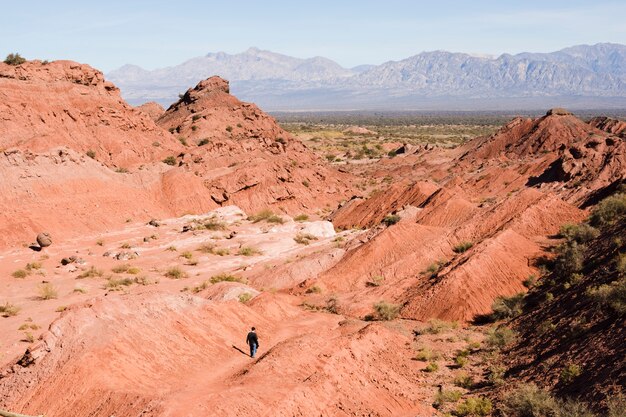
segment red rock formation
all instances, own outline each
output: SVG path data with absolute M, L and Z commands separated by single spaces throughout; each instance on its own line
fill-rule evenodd
M 155 102 L 148 102 L 136 107 L 136 109 L 148 115 L 151 119 L 156 121 L 158 119 L 164 114 L 165 110 L 161 105 Z

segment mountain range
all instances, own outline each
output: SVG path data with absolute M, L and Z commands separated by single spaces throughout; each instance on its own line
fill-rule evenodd
M 480 56 L 442 51 L 424 52 L 399 61 L 391 61 L 378 65 L 362 65 L 352 68 L 345 68 L 330 59 L 319 57 L 301 59 L 255 48 L 237 54 L 213 53 L 191 59 L 179 65 L 150 71 L 134 65 L 126 65 L 107 74 L 107 78 L 120 87 L 124 98 L 132 104 L 155 101 L 166 106 L 173 102 L 186 87 L 212 75 L 218 75 L 230 80 L 232 92 L 247 101 L 253 101 L 270 110 L 463 110 L 530 109 L 560 105 L 572 108 L 617 108 L 626 106 L 626 45 L 603 43 L 594 45 L 579 45 L 548 53 L 503 54 L 497 57 Z

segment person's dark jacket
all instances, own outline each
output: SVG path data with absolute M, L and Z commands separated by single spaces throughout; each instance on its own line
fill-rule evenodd
M 246 341 L 247 344 L 250 345 L 254 344 L 255 345 L 258 347 L 259 346 L 257 334 L 253 331 L 250 331 L 247 336 Z

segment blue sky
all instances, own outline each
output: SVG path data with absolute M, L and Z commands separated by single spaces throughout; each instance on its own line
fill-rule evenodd
M 0 56 L 17 51 L 27 58 L 53 59 L 70 59 L 89 64 L 106 72 L 130 62 L 148 69 L 175 65 L 193 57 L 219 51 L 238 53 L 252 46 L 299 57 L 326 56 L 348 67 L 366 63 L 373 64 L 405 58 L 423 51 L 442 49 L 457 52 L 497 54 L 505 52 L 546 52 L 577 44 L 592 44 L 600 42 L 626 43 L 626 0 L 567 1 L 447 0 L 423 1 L 396 0 L 374 1 L 258 1 L 112 0 L 97 2 L 75 1 L 40 1 L 20 0 L 3 4 L 0 31 Z

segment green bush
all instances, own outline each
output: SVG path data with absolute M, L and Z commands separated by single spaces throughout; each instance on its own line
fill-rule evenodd
M 436 408 L 438 408 L 445 403 L 450 402 L 456 402 L 462 397 L 462 392 L 458 390 L 441 390 L 436 394 L 433 406 Z
M 293 238 L 296 243 L 304 245 L 309 245 L 312 240 L 317 240 L 319 239 L 315 236 L 307 233 L 299 233 Z
M 246 303 L 252 299 L 252 294 L 246 292 L 239 295 L 238 299 L 240 302 L 245 304 Z
M 559 380 L 563 383 L 568 384 L 572 382 L 579 376 L 582 374 L 582 370 L 580 366 L 575 364 L 568 364 L 561 372 Z
M 580 272 L 583 268 L 584 252 L 584 246 L 580 245 L 575 241 L 569 241 L 562 244 L 557 247 L 557 256 L 554 262 L 554 272 L 557 277 L 567 282 L 571 280 L 573 275 Z
M 250 256 L 261 255 L 262 251 L 256 248 L 252 247 L 247 247 L 245 246 L 240 248 L 237 254 L 243 256 Z
M 466 400 L 457 406 L 455 413 L 458 416 L 486 416 L 490 415 L 493 409 L 492 402 L 488 398 L 482 397 L 478 398 L 472 397 Z
M 4 61 L 5 64 L 7 64 L 15 66 L 20 65 L 26 62 L 26 59 L 22 57 L 19 53 L 11 53 L 9 54 L 8 54 Z
M 389 303 L 385 301 L 381 301 L 373 305 L 376 315 L 379 319 L 387 321 L 395 319 L 399 315 L 400 309 L 399 305 Z
M 172 166 L 176 164 L 176 158 L 173 156 L 167 156 L 162 162 L 168 165 L 170 165 Z
M 516 336 L 515 332 L 511 329 L 507 327 L 503 326 L 495 326 L 488 330 L 486 341 L 486 343 L 493 348 L 501 349 L 513 342 L 515 340 Z
M 0 305 L 0 315 L 3 317 L 9 317 L 17 315 L 20 310 L 20 308 L 8 302 L 7 301 L 4 305 Z
M 612 224 L 617 220 L 626 215 L 626 193 L 619 193 L 601 201 L 593 210 L 589 220 L 592 226 L 596 226 L 597 227 Z
M 430 373 L 438 371 L 439 367 L 439 365 L 435 362 L 430 362 L 424 369 L 424 371 Z
M 393 225 L 397 223 L 401 220 L 401 217 L 398 215 L 386 215 L 382 222 L 387 226 L 389 226 Z
M 561 226 L 560 230 L 559 235 L 564 238 L 571 241 L 575 241 L 580 244 L 585 243 L 589 241 L 598 237 L 600 233 L 597 229 L 585 223 L 579 224 L 566 224 Z
M 626 277 L 622 276 L 621 278 L 608 284 L 605 284 L 588 290 L 587 294 L 593 298 L 598 302 L 609 307 L 620 314 L 626 314 Z
M 530 383 L 525 385 L 518 386 L 515 390 L 507 395 L 498 410 L 506 417 L 595 417 L 584 404 L 574 401 L 560 401 L 556 399 L 547 391 L 539 388 L 534 384 Z M 621 416 L 624 414 L 617 414 Z
M 458 386 L 459 387 L 467 389 L 471 389 L 472 388 L 474 384 L 474 380 L 473 379 L 467 372 L 461 371 L 455 376 L 454 381 L 454 385 Z
M 459 243 L 453 247 L 453 251 L 456 253 L 463 253 L 470 249 L 473 245 L 473 243 L 466 241 L 464 241 Z
M 211 142 L 210 141 L 208 138 L 204 138 L 197 142 L 197 146 L 204 146 Z
M 164 274 L 166 277 L 174 279 L 180 279 L 185 278 L 188 276 L 187 275 L 183 270 L 178 267 L 170 267 Z
M 305 214 L 300 214 L 294 217 L 294 221 L 300 222 L 304 222 L 309 220 L 309 216 Z
M 247 218 L 254 223 L 259 223 L 257 222 L 265 221 L 271 223 L 276 223 L 283 224 L 285 220 L 278 216 L 268 209 L 265 209 Z
M 497 320 L 507 319 L 516 317 L 521 314 L 524 304 L 524 293 L 519 293 L 510 297 L 500 296 L 495 299 L 492 305 L 492 319 Z
M 210 278 L 210 282 L 213 284 L 220 282 L 236 282 L 243 283 L 246 281 L 241 278 L 233 275 L 227 274 L 217 274 L 219 275 L 215 275 Z

